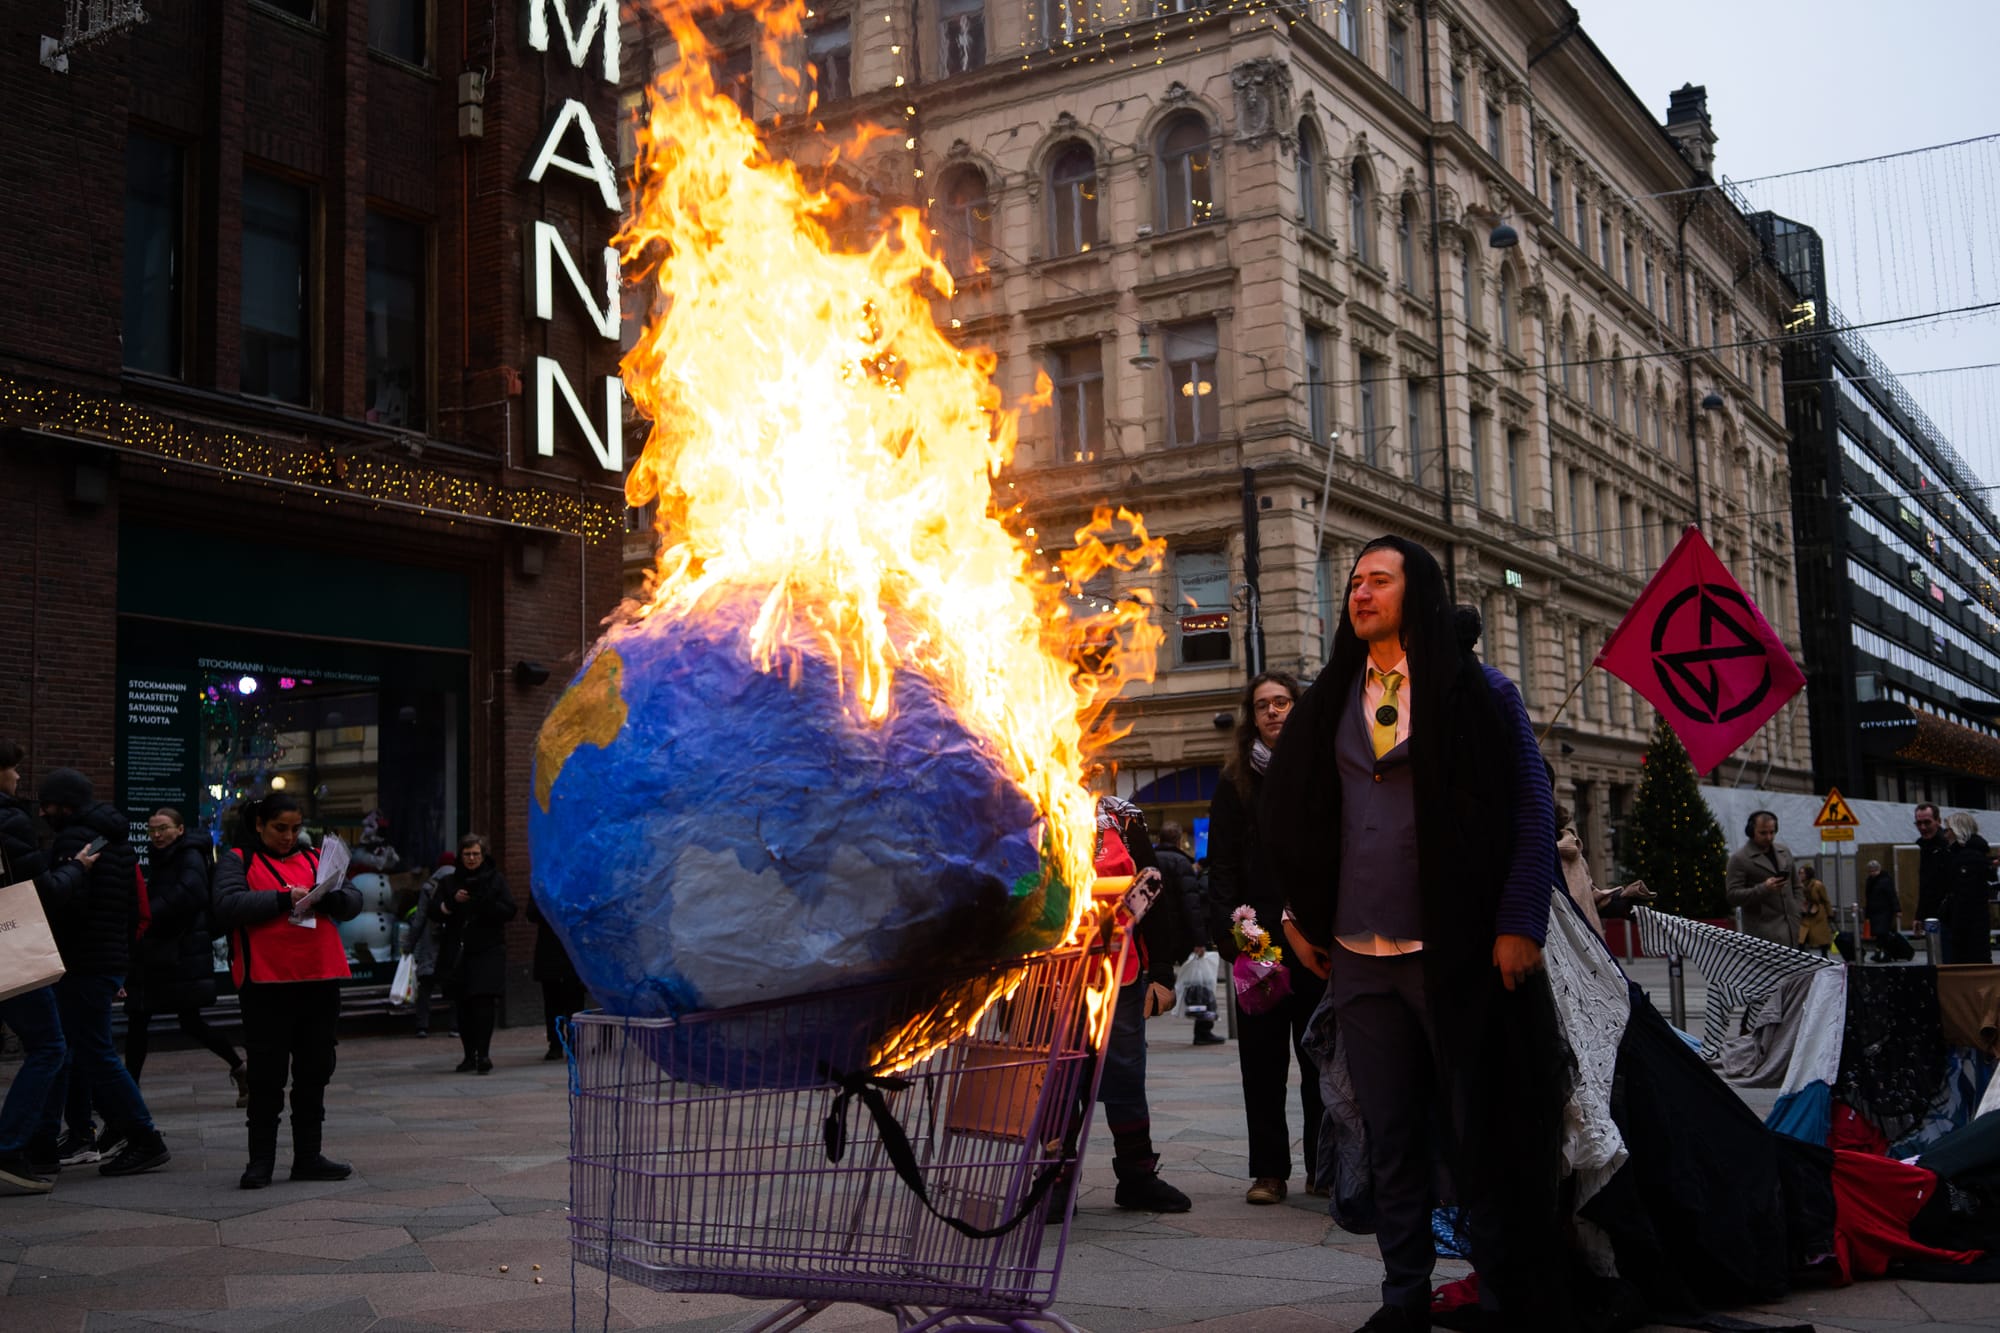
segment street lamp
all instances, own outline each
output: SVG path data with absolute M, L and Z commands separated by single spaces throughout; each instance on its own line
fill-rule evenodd
M 1725 400 L 1717 390 L 1710 389 L 1701 400 L 1700 407 L 1705 411 L 1721 411 L 1725 406 Z
M 1488 242 L 1489 248 L 1502 250 L 1517 247 L 1520 239 L 1516 230 L 1504 220 L 1496 223 L 1489 233 Z
M 1148 325 L 1141 324 L 1140 331 L 1139 352 L 1129 359 L 1129 364 L 1138 370 L 1149 371 L 1160 364 L 1159 358 L 1152 353 L 1150 346 L 1150 330 Z

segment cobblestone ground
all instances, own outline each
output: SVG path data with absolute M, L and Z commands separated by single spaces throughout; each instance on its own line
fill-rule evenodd
M 562 1064 L 542 1062 L 539 1028 L 499 1033 L 492 1076 L 456 1075 L 457 1043 L 442 1035 L 421 1041 L 376 1027 L 343 1040 L 329 1126 L 328 1151 L 356 1163 L 356 1176 L 338 1184 L 287 1184 L 283 1178 L 261 1194 L 235 1188 L 244 1158 L 242 1120 L 222 1065 L 204 1051 L 155 1051 L 143 1086 L 176 1157 L 165 1171 L 122 1180 L 72 1168 L 50 1197 L 0 1199 L 0 1329 L 39 1333 L 152 1329 L 367 1331 L 567 1329 L 630 1328 L 719 1331 L 747 1324 L 768 1307 L 729 1297 L 668 1295 L 582 1269 L 574 1293 L 565 1236 L 567 1108 Z M 1245 1153 L 1234 1049 L 1188 1046 L 1186 1027 L 1158 1019 L 1152 1029 L 1150 1092 L 1165 1176 L 1194 1198 L 1193 1211 L 1169 1219 L 1114 1210 L 1107 1136 L 1093 1138 L 1056 1309 L 1088 1333 L 1195 1330 L 1211 1333 L 1346 1333 L 1372 1313 L 1380 1270 L 1371 1241 L 1339 1231 L 1301 1194 L 1274 1208 L 1245 1205 Z M 1874 1282 L 1736 1314 L 1757 1322 L 1809 1322 L 1827 1330 L 2000 1330 L 2000 1292 L 1990 1287 Z M 891 1329 L 885 1314 L 834 1309 L 808 1328 Z M 1633 970 L 1665 1010 L 1664 970 L 1642 962 Z

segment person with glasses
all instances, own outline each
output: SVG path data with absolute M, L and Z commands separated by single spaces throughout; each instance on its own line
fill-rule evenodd
M 1266 769 L 1302 690 L 1297 680 L 1284 672 L 1264 672 L 1251 679 L 1242 696 L 1233 747 L 1210 806 L 1208 933 L 1230 964 L 1238 953 L 1228 916 L 1242 905 L 1254 909 L 1259 925 L 1279 941 L 1291 986 L 1290 994 L 1261 1015 L 1237 1009 L 1236 1032 L 1249 1147 L 1247 1203 L 1272 1206 L 1285 1199 L 1293 1170 L 1286 1108 L 1292 1060 L 1297 1057 L 1304 1122 L 1303 1156 L 1307 1194 L 1323 1194 L 1314 1179 L 1323 1107 L 1318 1068 L 1301 1044 L 1309 1021 L 1324 992 L 1323 978 L 1281 933 L 1288 889 L 1267 872 L 1261 850 L 1259 807 Z
M 326 1088 L 334 1071 L 341 982 L 352 975 L 336 923 L 353 920 L 361 911 L 362 895 L 353 885 L 338 884 L 301 909 L 316 883 L 320 854 L 299 841 L 304 818 L 297 800 L 281 791 L 241 805 L 242 844 L 220 858 L 215 873 L 213 912 L 217 926 L 230 932 L 232 976 L 238 988 L 248 1066 L 248 1163 L 238 1183 L 243 1190 L 269 1187 L 275 1167 L 276 1141 L 288 1080 L 291 1086 L 293 1158 L 289 1177 L 295 1181 L 338 1181 L 351 1175 L 351 1165 L 326 1158 L 322 1151 Z
M 216 1002 L 213 941 L 208 921 L 213 861 L 207 837 L 190 835 L 178 810 L 163 806 L 148 816 L 147 829 L 152 849 L 145 879 L 151 921 L 145 934 L 134 947 L 134 965 L 127 979 L 125 1010 L 128 1022 L 124 1063 L 136 1083 L 141 1078 L 148 1051 L 150 1019 L 153 1014 L 173 1013 L 181 1033 L 227 1062 L 239 1109 L 248 1106 L 249 1086 L 246 1065 L 234 1046 L 203 1019 L 201 1009 Z

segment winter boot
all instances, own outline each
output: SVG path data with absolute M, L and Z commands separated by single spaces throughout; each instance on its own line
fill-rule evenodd
M 300 1117 L 295 1108 L 293 1123 L 294 1155 L 289 1178 L 294 1181 L 337 1181 L 346 1179 L 353 1172 L 350 1164 L 326 1158 L 322 1152 L 322 1122 L 318 1120 L 308 1122 Z
M 1114 1204 L 1121 1209 L 1162 1213 L 1178 1213 L 1190 1211 L 1191 1202 L 1185 1194 L 1160 1179 L 1157 1173 L 1159 1160 L 1156 1155 L 1143 1158 L 1114 1159 L 1112 1165 L 1118 1182 L 1114 1195 Z
M 273 1124 L 267 1128 L 252 1126 L 249 1133 L 249 1161 L 239 1180 L 239 1188 L 247 1190 L 261 1189 L 270 1185 L 275 1167 L 277 1127 Z

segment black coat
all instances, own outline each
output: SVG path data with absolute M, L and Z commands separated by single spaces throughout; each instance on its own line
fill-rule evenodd
M 39 845 L 34 822 L 34 804 L 21 797 L 0 793 L 0 864 L 0 886 L 34 879 L 48 870 L 47 857 Z
M 108 803 L 98 802 L 66 818 L 58 829 L 50 852 L 51 871 L 36 881 L 66 970 L 74 974 L 124 976 L 129 972 L 138 904 L 137 853 L 130 843 L 127 816 Z M 92 840 L 101 837 L 107 842 L 94 864 L 82 873 L 70 863 Z
M 1895 918 L 1900 910 L 1900 899 L 1893 876 L 1883 870 L 1868 878 L 1865 889 L 1865 912 L 1871 931 L 1878 939 L 1894 929 Z
M 505 879 L 489 857 L 476 872 L 460 868 L 434 895 L 429 914 L 443 926 L 437 970 L 446 994 L 454 999 L 504 995 L 505 986 L 505 924 L 517 914 L 517 907 L 509 892 Z M 467 902 L 456 902 L 456 893 L 462 890 L 471 894 Z
M 1987 963 L 1991 962 L 1988 872 L 1988 843 L 1978 834 L 1953 846 L 1945 860 L 1946 878 L 1940 917 L 1945 962 L 1954 964 Z
M 167 847 L 154 851 L 146 884 L 151 917 L 147 932 L 135 947 L 134 967 L 127 979 L 128 1012 L 175 1012 L 214 1003 L 216 990 L 209 911 L 213 862 L 211 848 L 206 839 L 184 835 Z
M 1177 847 L 1158 845 L 1154 847 L 1154 856 L 1163 876 L 1163 897 L 1171 896 L 1173 906 L 1177 911 L 1176 963 L 1186 956 L 1196 944 L 1208 944 L 1206 907 L 1192 859 Z
M 1944 831 L 1940 830 L 1929 839 L 1920 839 L 1917 843 L 1919 855 L 1919 888 L 1916 909 L 1917 925 L 1920 929 L 1923 921 L 1930 918 L 1941 918 L 1951 875 L 1949 866 L 1952 844 Z
M 532 963 L 531 977 L 536 981 L 581 988 L 583 984 L 560 939 L 544 917 L 531 892 L 526 909 L 526 918 L 536 927 L 537 933 Z
M 1260 833 L 1258 808 L 1263 784 L 1262 775 L 1251 774 L 1251 799 L 1246 802 L 1233 782 L 1226 777 L 1217 787 L 1210 806 L 1209 851 L 1209 890 L 1206 897 L 1207 933 L 1226 961 L 1233 962 L 1239 952 L 1232 933 L 1230 916 L 1238 906 L 1251 906 L 1258 922 L 1280 947 L 1287 964 L 1298 961 L 1281 925 L 1288 895 L 1265 872 L 1264 840 Z

